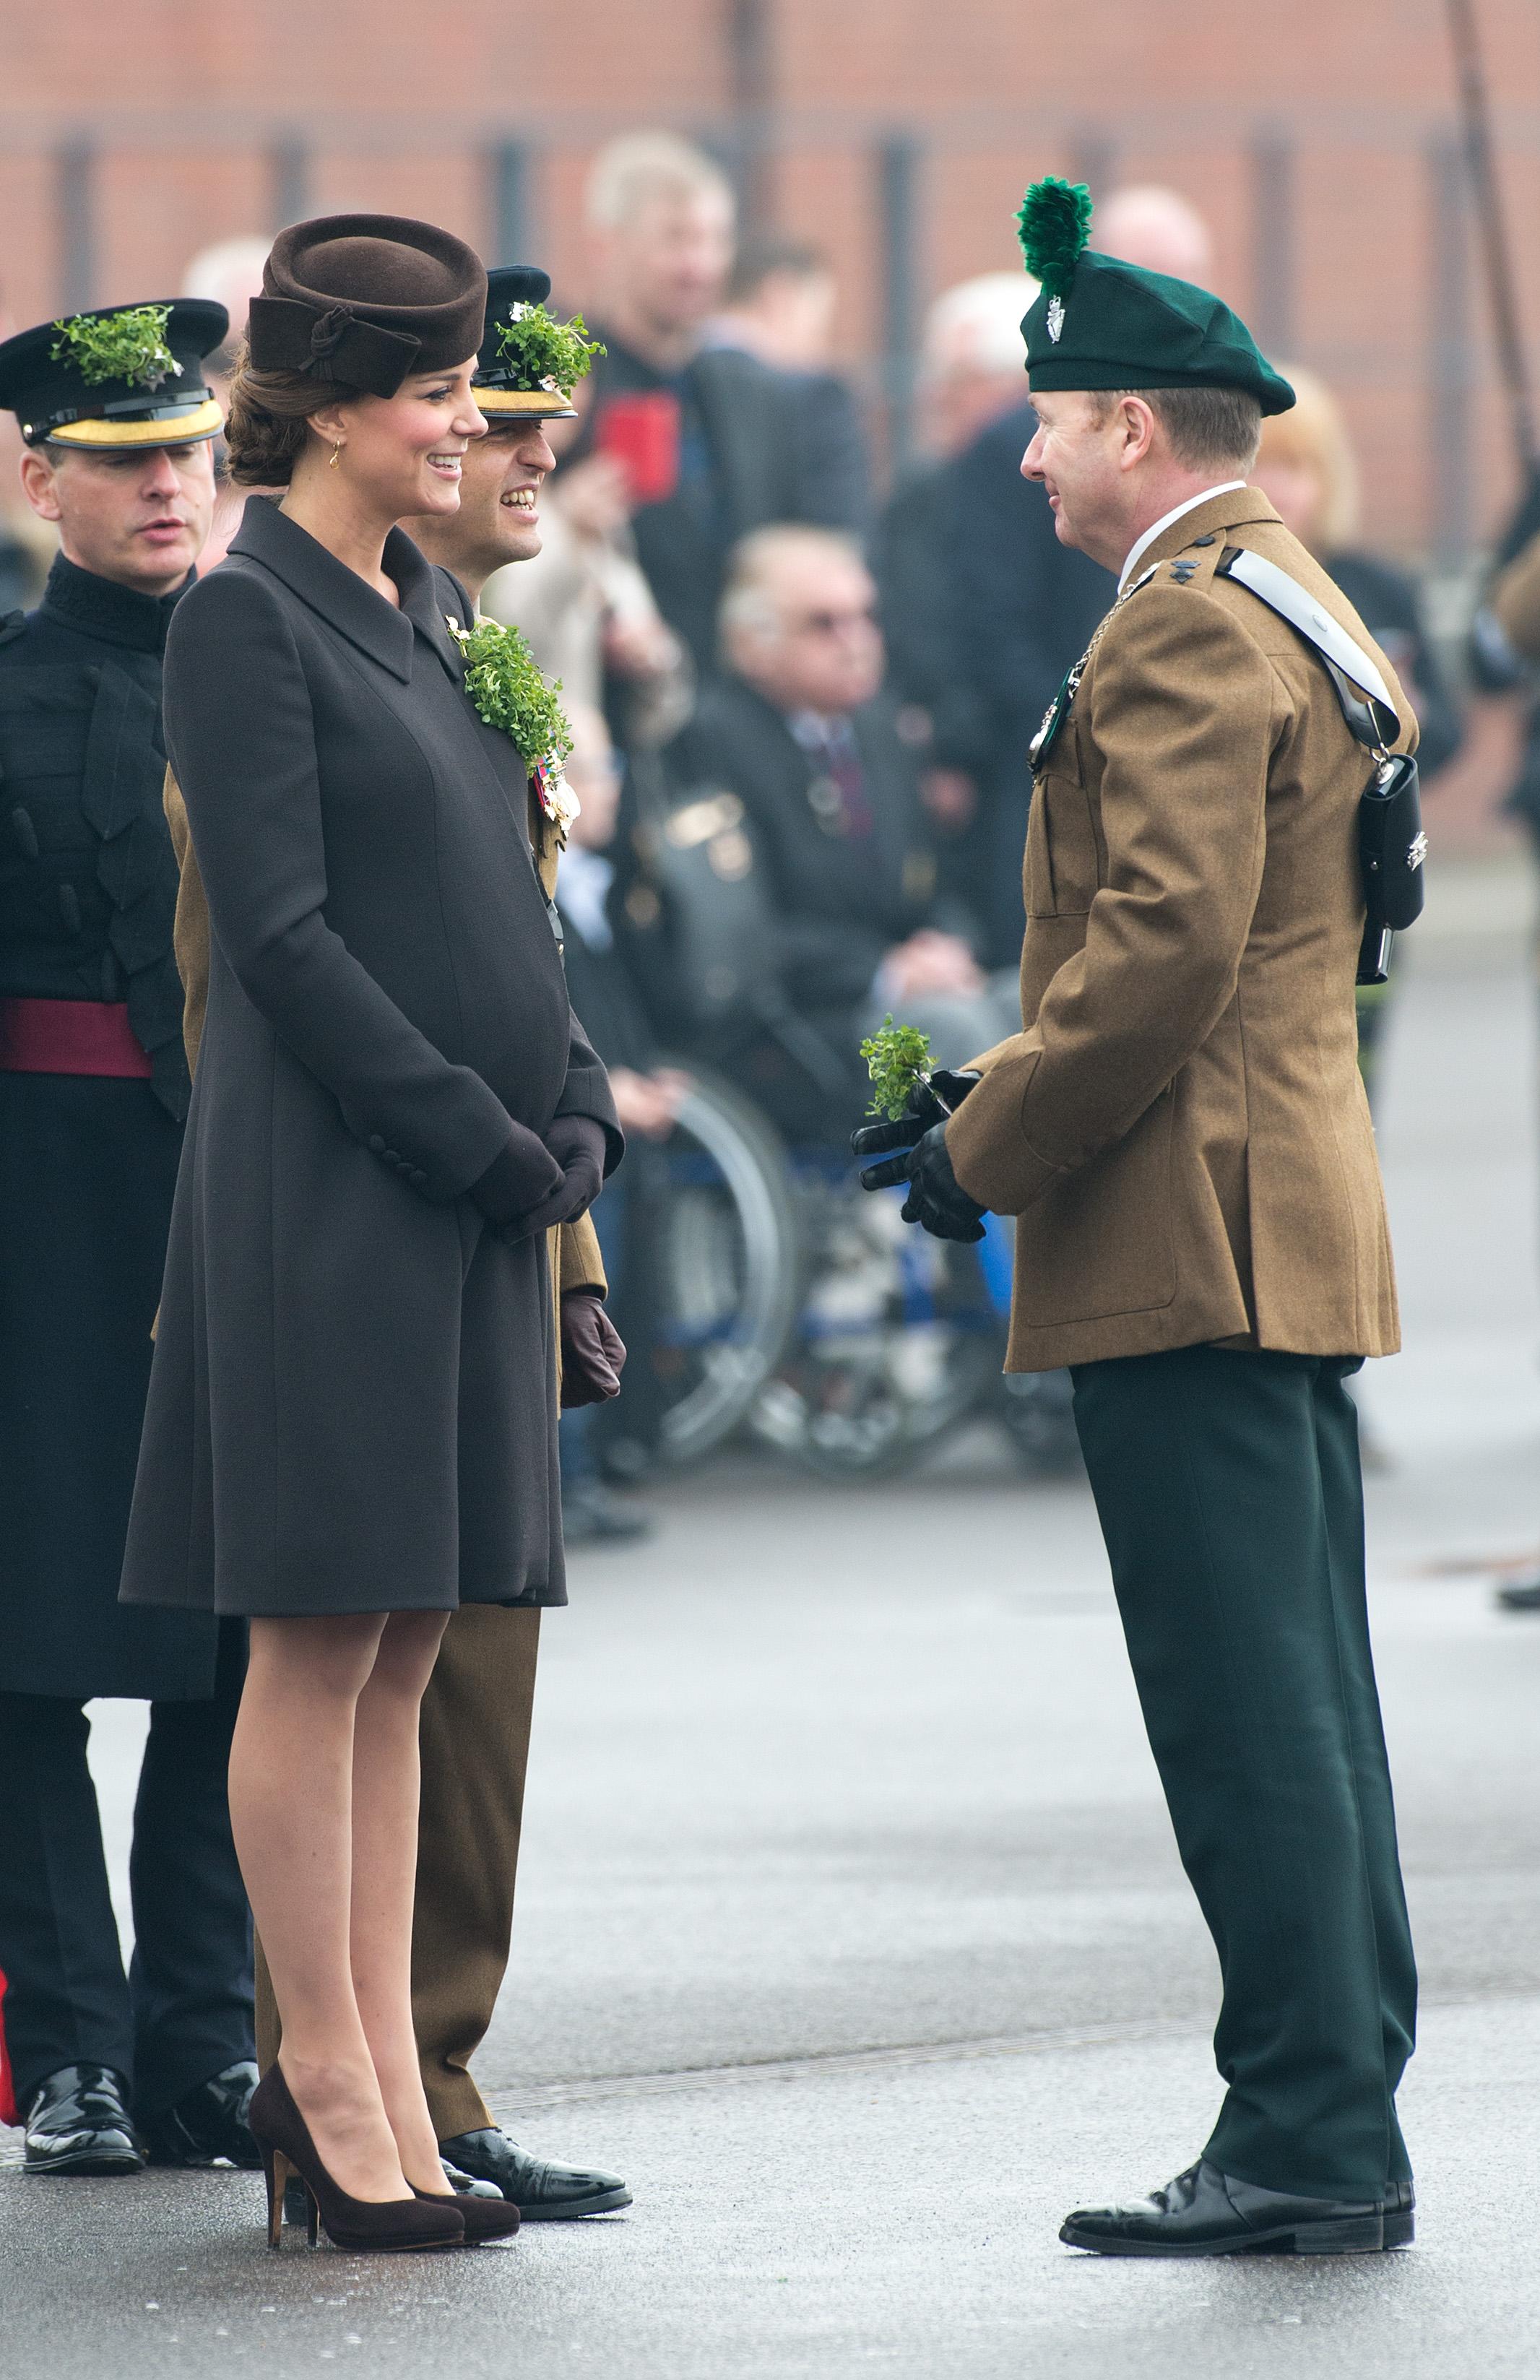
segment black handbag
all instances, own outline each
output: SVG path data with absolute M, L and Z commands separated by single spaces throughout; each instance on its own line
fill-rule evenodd
M 1421 818 L 1418 769 L 1413 756 L 1392 754 L 1388 747 L 1400 734 L 1400 721 L 1382 674 L 1369 655 L 1285 572 L 1247 549 L 1229 547 L 1221 556 L 1217 571 L 1244 587 L 1287 622 L 1316 652 L 1330 676 L 1348 726 L 1357 741 L 1375 755 L 1376 768 L 1359 801 L 1358 843 L 1366 916 L 1355 979 L 1360 986 L 1386 982 L 1393 936 L 1414 923 L 1425 905 L 1424 864 L 1428 846 Z

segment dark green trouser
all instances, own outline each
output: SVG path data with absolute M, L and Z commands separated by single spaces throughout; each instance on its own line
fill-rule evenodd
M 1223 1990 L 1215 2054 L 1229 2090 L 1205 2154 L 1228 2173 L 1257 2184 L 1323 2197 L 1371 2197 L 1411 2174 L 1393 2099 L 1414 2038 L 1415 1975 L 1365 1609 L 1362 1494 L 1354 1409 L 1343 1382 L 1356 1362 L 1200 1347 L 1074 1368 L 1075 1419 L 1099 1514 L 1138 1692 L 1182 1855 L 1219 1952 Z

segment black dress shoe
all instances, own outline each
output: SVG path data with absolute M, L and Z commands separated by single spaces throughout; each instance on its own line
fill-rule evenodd
M 1383 2205 L 1384 2245 L 1387 2250 L 1404 2248 L 1413 2244 L 1415 2234 L 1414 2214 L 1415 2203 L 1413 2183 L 1409 2180 L 1389 2185 Z
M 1385 2210 L 1381 2201 L 1331 2202 L 1277 2192 L 1227 2176 L 1205 2158 L 1137 2204 L 1076 2211 L 1066 2219 L 1059 2236 L 1065 2243 L 1108 2255 L 1194 2256 L 1261 2252 L 1307 2254 L 1377 2252 L 1385 2246 Z
M 246 2170 L 261 2167 L 261 2154 L 246 2123 L 247 2110 L 260 2077 L 256 2062 L 248 2060 L 231 2065 L 191 2090 L 168 2109 L 144 2122 L 141 2128 L 151 2165 L 209 2168 L 222 2162 Z
M 39 2085 L 27 2110 L 24 2135 L 24 2170 L 30 2174 L 104 2176 L 139 2172 L 146 2162 L 144 2149 L 126 2107 L 124 2078 L 111 2069 L 94 2064 L 76 2064 L 57 2070 Z
M 538 2160 L 517 2146 L 506 2133 L 491 2127 L 461 2134 L 439 2143 L 445 2165 L 475 2180 L 491 2183 L 508 2202 L 517 2206 L 523 2221 L 570 2219 L 627 2207 L 632 2204 L 631 2193 L 615 2176 Z

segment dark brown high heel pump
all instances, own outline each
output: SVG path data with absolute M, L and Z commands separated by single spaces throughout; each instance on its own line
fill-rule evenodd
M 260 2082 L 249 2107 L 247 2122 L 261 2151 L 267 2187 L 269 2247 L 281 2246 L 285 2188 L 291 2170 L 303 2183 L 307 2193 L 309 2239 L 313 2247 L 321 2228 L 335 2246 L 352 2252 L 406 2252 L 454 2248 L 465 2244 L 466 2229 L 459 2201 L 418 2197 L 382 2202 L 362 2201 L 344 2192 L 328 2173 L 316 2150 L 304 2118 L 293 2099 L 279 2065 L 274 2062 Z
M 465 2245 L 472 2246 L 512 2237 L 519 2228 L 521 2219 L 518 2207 L 498 2195 L 484 2196 L 468 2191 L 456 2191 L 449 2201 L 437 2194 L 418 2191 L 414 2185 L 414 2195 L 429 2204 L 452 2204 L 459 2209 L 464 2224 Z

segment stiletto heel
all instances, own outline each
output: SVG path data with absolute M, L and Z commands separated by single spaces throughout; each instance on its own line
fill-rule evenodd
M 268 2221 L 268 2245 L 271 2252 L 281 2248 L 284 2214 L 284 2194 L 290 2168 L 288 2159 L 280 2152 L 263 2146 L 262 2157 L 267 2193 Z
M 276 2062 L 260 2082 L 248 2110 L 248 2123 L 261 2150 L 268 2193 L 269 2247 L 281 2245 L 285 2185 L 291 2171 L 306 2185 L 309 2237 L 314 2246 L 321 2226 L 336 2247 L 351 2251 L 406 2252 L 463 2246 L 467 2230 L 457 2200 L 407 2198 L 384 2202 L 361 2201 L 342 2191 L 328 2172 Z

